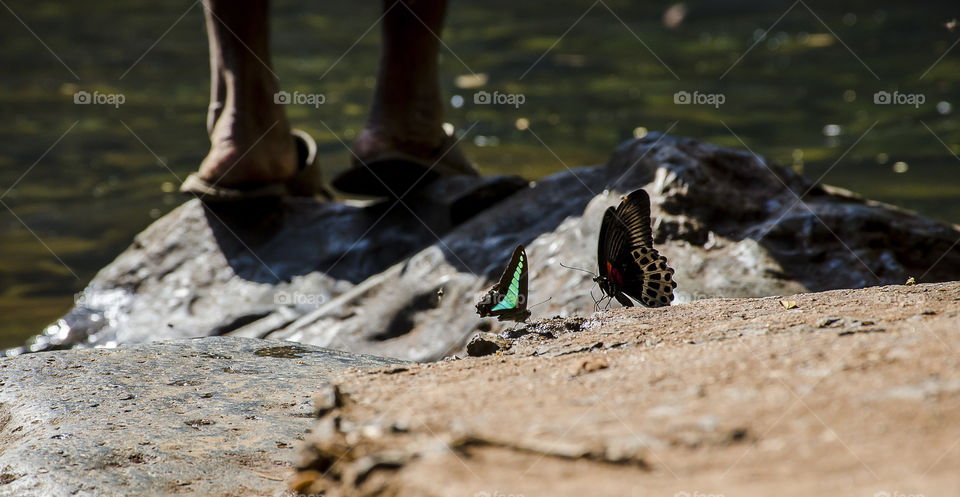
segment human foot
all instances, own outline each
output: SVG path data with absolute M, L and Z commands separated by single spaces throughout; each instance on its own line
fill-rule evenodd
M 223 186 L 214 181 L 208 181 L 200 177 L 199 173 L 190 174 L 180 188 L 181 192 L 192 194 L 205 201 L 216 202 L 233 202 L 268 197 L 294 196 L 307 197 L 321 196 L 328 200 L 333 198 L 323 184 L 319 168 L 316 162 L 316 143 L 310 135 L 301 130 L 293 129 L 291 133 L 295 146 L 298 168 L 294 175 L 282 182 L 248 183 L 236 186 Z
M 334 178 L 331 185 L 345 193 L 361 195 L 399 197 L 415 188 L 425 186 L 439 177 L 461 175 L 478 176 L 478 172 L 456 145 L 457 141 L 453 136 L 447 136 L 438 125 L 439 137 L 434 144 L 409 140 L 395 140 L 376 130 L 369 128 L 360 133 L 354 145 L 354 155 L 351 168 Z
M 238 115 L 235 111 L 225 109 L 214 124 L 211 136 L 211 148 L 201 164 L 197 176 L 207 182 L 226 187 L 282 182 L 293 176 L 298 169 L 296 146 L 288 125 L 282 115 L 272 121 L 253 122 L 252 118 Z

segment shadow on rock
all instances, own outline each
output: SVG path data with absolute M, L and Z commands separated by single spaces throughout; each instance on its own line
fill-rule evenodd
M 354 284 L 358 283 L 429 244 L 435 227 L 420 222 L 411 211 L 384 201 L 361 207 L 318 203 L 311 200 L 273 199 L 240 204 L 200 205 L 219 253 L 237 277 L 247 281 L 273 285 L 292 282 L 296 278 L 316 272 Z

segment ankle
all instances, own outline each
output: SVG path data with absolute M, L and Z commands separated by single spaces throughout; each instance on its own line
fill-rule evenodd
M 439 123 L 430 127 L 398 128 L 377 125 L 373 123 L 368 123 L 367 127 L 362 130 L 357 137 L 353 147 L 356 154 L 360 157 L 365 157 L 381 151 L 394 149 L 425 158 L 431 157 L 442 144 L 445 136 L 442 127 Z

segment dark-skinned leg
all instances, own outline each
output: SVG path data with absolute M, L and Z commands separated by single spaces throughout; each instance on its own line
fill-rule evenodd
M 243 3 L 243 9 L 234 2 L 223 0 L 204 0 L 204 6 L 211 61 L 211 102 L 208 113 L 207 127 L 212 147 L 200 166 L 199 178 L 223 187 L 280 182 L 294 175 L 298 166 L 293 138 L 282 106 L 274 103 L 277 84 L 269 66 L 268 0 L 253 0 Z
M 433 33 L 440 34 L 445 13 L 447 0 L 384 0 L 384 9 L 390 9 L 382 21 L 383 41 L 379 71 L 374 98 L 366 128 L 359 134 L 354 150 L 361 158 L 373 147 L 394 146 L 412 154 L 427 157 L 439 146 L 442 139 L 443 107 L 440 94 L 437 65 L 439 43 Z
M 439 85 L 438 64 L 439 39 L 446 10 L 447 0 L 384 0 L 383 7 L 387 13 L 382 22 L 383 42 L 374 98 L 366 126 L 359 134 L 353 146 L 355 155 L 364 161 L 383 151 L 396 150 L 424 159 L 436 158 L 443 153 L 442 147 L 445 135 L 443 129 L 443 104 Z M 455 169 L 467 174 L 476 173 L 457 149 L 445 154 L 445 162 L 455 164 Z M 354 163 L 355 168 L 363 167 Z

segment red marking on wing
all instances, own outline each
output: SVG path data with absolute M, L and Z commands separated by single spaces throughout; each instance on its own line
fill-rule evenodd
M 611 281 L 614 282 L 617 287 L 623 287 L 623 278 L 621 274 L 614 268 L 612 266 L 610 262 L 607 262 L 607 270 L 610 275 Z

